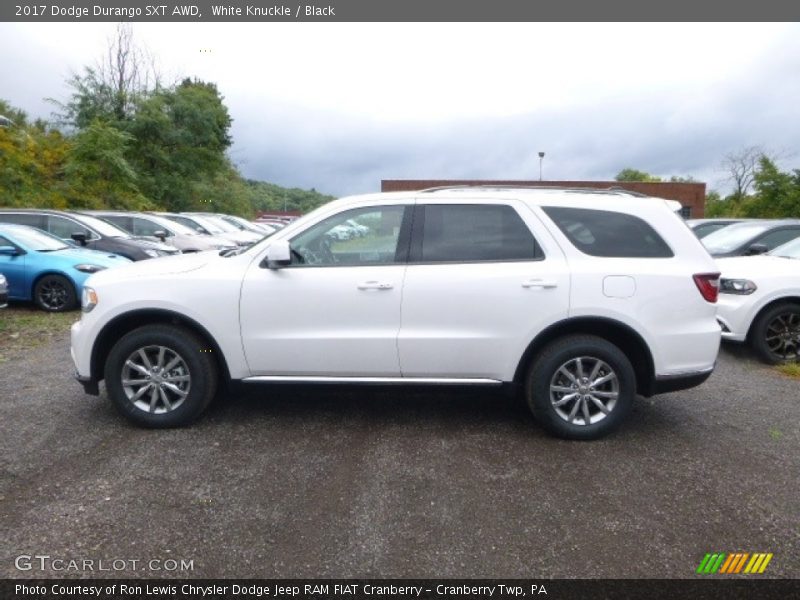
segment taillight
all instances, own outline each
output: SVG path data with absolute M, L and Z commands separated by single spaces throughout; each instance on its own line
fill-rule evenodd
M 719 291 L 719 283 L 720 273 L 704 273 L 693 275 L 694 282 L 704 299 L 708 302 L 713 303 L 717 302 Z

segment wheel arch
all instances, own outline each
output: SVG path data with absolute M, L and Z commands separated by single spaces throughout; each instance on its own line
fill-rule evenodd
M 79 287 L 73 279 L 66 273 L 62 271 L 52 270 L 45 271 L 39 272 L 32 278 L 30 285 L 30 299 L 35 301 L 35 293 L 36 287 L 40 280 L 47 276 L 55 275 L 60 276 L 66 279 L 72 287 L 78 301 L 80 303 L 80 294 Z
M 220 376 L 224 382 L 230 381 L 230 374 L 227 363 L 219 345 L 207 329 L 193 319 L 175 311 L 163 309 L 141 309 L 124 313 L 116 317 L 104 326 L 97 336 L 92 349 L 90 367 L 92 380 L 99 381 L 104 378 L 104 367 L 106 359 L 115 342 L 123 336 L 136 328 L 160 323 L 181 326 L 191 331 L 200 337 L 208 344 L 219 370 Z
M 534 356 L 549 343 L 563 336 L 574 334 L 585 334 L 598 336 L 616 345 L 629 359 L 633 367 L 636 378 L 637 393 L 646 396 L 654 395 L 655 367 L 651 350 L 641 335 L 628 325 L 613 319 L 602 317 L 573 317 L 553 324 L 538 334 L 528 345 L 519 362 L 514 375 L 514 383 L 518 385 L 523 383 L 528 369 Z
M 753 333 L 753 329 L 754 325 L 763 314 L 777 305 L 785 303 L 789 303 L 800 304 L 800 295 L 790 295 L 788 296 L 782 296 L 771 300 L 758 309 L 753 316 L 748 327 L 746 338 L 749 342 Z

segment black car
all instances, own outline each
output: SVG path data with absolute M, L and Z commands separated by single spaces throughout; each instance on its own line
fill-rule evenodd
M 0 210 L 0 222 L 13 223 L 31 226 L 45 231 L 70 243 L 76 243 L 91 249 L 116 254 L 135 261 L 177 254 L 178 250 L 172 246 L 149 240 L 135 238 L 123 230 L 107 222 L 89 215 L 65 211 L 25 209 Z
M 725 257 L 755 255 L 764 253 L 772 250 L 783 244 L 800 237 L 800 219 L 784 219 L 782 220 L 753 220 L 729 225 L 705 237 L 701 241 L 713 257 Z

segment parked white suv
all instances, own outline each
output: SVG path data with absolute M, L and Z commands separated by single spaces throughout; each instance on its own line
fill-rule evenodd
M 721 333 L 715 317 L 718 282 L 717 268 L 699 241 L 664 200 L 636 197 L 618 191 L 596 192 L 562 189 L 456 188 L 350 197 L 327 204 L 253 246 L 224 256 L 208 253 L 138 263 L 92 275 L 84 294 L 82 319 L 72 327 L 72 353 L 79 379 L 88 393 L 98 394 L 98 382 L 104 379 L 109 396 L 123 414 L 142 426 L 165 427 L 188 424 L 203 412 L 221 383 L 287 382 L 503 385 L 521 389 L 540 424 L 554 435 L 575 439 L 599 438 L 621 424 L 637 393 L 646 396 L 700 385 L 713 371 Z M 365 236 L 339 241 L 330 231 L 350 221 L 365 227 Z

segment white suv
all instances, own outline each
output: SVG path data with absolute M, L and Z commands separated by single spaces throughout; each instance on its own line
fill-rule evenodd
M 349 197 L 327 204 L 253 246 L 233 253 L 205 253 L 138 263 L 92 275 L 84 292 L 82 319 L 72 327 L 72 353 L 79 379 L 88 393 L 98 394 L 98 382 L 104 378 L 108 394 L 122 414 L 147 427 L 186 425 L 202 413 L 221 384 L 281 382 L 503 385 L 521 389 L 539 423 L 554 435 L 575 439 L 598 438 L 615 428 L 628 413 L 636 393 L 647 396 L 701 384 L 712 373 L 721 337 L 715 314 L 718 284 L 716 266 L 696 237 L 663 200 L 631 196 L 623 192 L 558 189 L 466 188 Z M 365 236 L 342 240 L 330 233 L 341 225 L 353 222 L 364 227 Z

